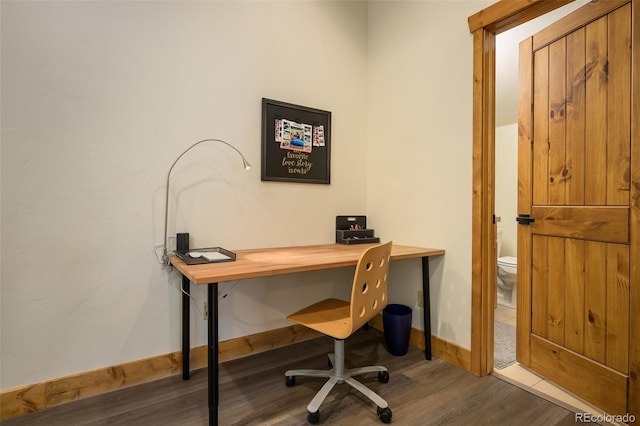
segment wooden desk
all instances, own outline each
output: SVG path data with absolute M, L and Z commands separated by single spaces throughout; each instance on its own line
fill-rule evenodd
M 183 291 L 182 306 L 182 341 L 183 379 L 187 380 L 189 375 L 190 327 L 190 306 L 188 293 L 190 282 L 200 285 L 206 284 L 208 288 L 207 294 L 209 310 L 208 321 L 208 382 L 209 404 L 209 425 L 217 425 L 218 411 L 218 282 L 262 277 L 351 266 L 355 266 L 364 250 L 371 246 L 367 244 L 352 245 L 326 244 L 321 245 L 241 250 L 236 251 L 236 261 L 198 265 L 187 265 L 181 260 L 174 256 L 170 258 L 170 263 L 183 275 L 182 286 Z M 445 254 L 445 250 L 395 245 L 394 243 L 391 255 L 392 261 L 414 258 L 422 258 L 425 357 L 427 361 L 431 359 L 431 337 L 428 257 Z

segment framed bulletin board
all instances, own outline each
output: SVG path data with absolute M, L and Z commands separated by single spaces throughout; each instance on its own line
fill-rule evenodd
M 331 112 L 263 98 L 262 103 L 262 119 L 261 180 L 266 181 L 282 181 L 326 184 L 330 184 Z

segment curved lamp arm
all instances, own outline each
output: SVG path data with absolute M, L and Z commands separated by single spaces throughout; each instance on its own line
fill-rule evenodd
M 166 184 L 165 203 L 164 232 L 162 263 L 165 265 L 169 265 L 169 260 L 167 244 L 168 218 L 169 187 L 171 173 L 174 167 L 185 154 L 196 146 L 206 142 L 217 142 L 225 144 L 237 152 L 241 156 L 245 170 L 249 170 L 252 166 L 238 149 L 226 141 L 219 139 L 204 139 L 193 144 L 180 154 L 172 164 L 167 174 Z

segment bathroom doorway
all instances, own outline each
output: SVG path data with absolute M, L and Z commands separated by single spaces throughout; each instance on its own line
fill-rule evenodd
M 499 274 L 509 275 L 512 271 L 517 271 L 514 264 L 517 257 L 517 224 L 515 220 L 517 215 L 518 179 L 518 67 L 519 43 L 562 17 L 583 6 L 588 0 L 578 0 L 514 28 L 496 35 L 495 134 L 495 214 L 497 218 L 497 233 L 496 256 L 498 263 L 496 269 Z M 499 275 L 496 279 L 496 304 L 494 312 L 494 370 L 501 370 L 515 363 L 516 325 L 516 301 L 517 287 L 509 280 L 515 280 L 515 276 L 501 279 Z
M 629 219 L 621 218 L 621 237 L 610 231 L 603 235 L 575 232 L 585 223 L 594 223 L 592 216 L 603 211 L 601 205 L 623 206 L 618 208 L 623 213 L 637 214 L 637 206 L 632 203 L 626 208 L 626 199 L 638 199 L 628 184 L 613 185 L 619 175 L 624 183 L 629 181 L 627 174 L 640 164 L 628 153 L 629 149 L 637 149 L 638 128 L 625 134 L 630 119 L 608 129 L 622 129 L 619 137 L 605 132 L 603 137 L 587 124 L 593 121 L 613 123 L 619 117 L 628 117 L 629 93 L 637 89 L 640 75 L 629 72 L 633 49 L 628 40 L 640 39 L 640 33 L 631 34 L 631 23 L 640 19 L 640 12 L 627 2 L 588 5 L 587 7 L 520 44 L 521 81 L 519 103 L 521 107 L 518 124 L 519 154 L 519 213 L 531 213 L 533 226 L 519 226 L 518 234 L 520 289 L 517 342 L 518 361 L 611 412 L 637 412 L 639 400 L 634 395 L 639 388 L 631 368 L 639 351 L 633 344 L 627 345 L 627 336 L 637 336 L 639 329 L 628 320 L 628 313 L 640 299 L 634 284 L 640 276 L 633 273 L 633 247 L 637 247 L 639 227 L 627 229 Z M 614 155 L 599 170 L 581 158 L 596 158 L 593 146 L 609 147 L 619 144 L 627 159 L 634 159 L 628 168 L 620 167 L 620 174 L 606 172 L 620 163 Z M 602 108 L 593 86 L 607 88 L 610 98 L 614 87 L 623 106 L 617 110 Z M 606 318 L 606 342 L 593 334 L 600 318 Z M 601 287 L 611 291 L 620 289 L 620 297 L 591 296 Z M 597 358 L 592 349 L 602 342 L 612 356 Z M 563 156 L 562 179 L 548 174 L 556 168 L 555 159 Z M 615 188 L 609 191 L 593 183 L 592 176 L 606 176 L 605 182 Z M 562 214 L 550 213 L 550 209 L 571 212 L 573 220 L 563 220 Z M 599 79 L 591 69 L 607 75 L 608 79 Z M 585 105 L 585 115 L 596 120 L 584 120 L 580 105 Z M 563 235 L 552 232 L 558 224 L 562 225 Z M 603 224 L 612 227 L 614 213 Z M 616 380 L 615 384 L 602 385 L 611 376 Z M 494 122 L 490 119 L 482 121 L 492 130 Z M 598 394 L 591 389 L 607 389 L 607 394 Z M 566 122 L 567 133 L 555 124 Z M 607 249 L 594 256 L 594 247 Z M 500 164 L 496 153 L 496 182 Z M 586 257 L 582 257 L 582 246 L 589 248 Z M 498 206 L 490 193 L 490 207 Z M 498 150 L 498 142 L 489 138 L 489 142 Z M 586 135 L 583 147 L 580 143 L 580 134 Z M 604 203 L 594 198 L 606 194 Z M 609 298 L 615 308 L 606 308 Z M 494 164 L 489 161 L 490 171 L 494 172 Z M 616 190 L 623 194 L 618 202 Z M 599 309 L 599 304 L 605 304 L 605 310 Z M 609 339 L 618 332 L 621 337 Z M 584 379 L 576 385 L 576 377 Z M 553 198 L 559 192 L 563 198 Z M 490 352 L 486 360 L 494 359 Z
M 495 141 L 495 213 L 500 220 L 497 224 L 497 239 L 496 250 L 497 268 L 496 305 L 494 313 L 494 369 L 503 369 L 516 362 L 516 349 L 517 241 L 517 227 L 514 219 L 517 215 L 517 202 L 518 190 L 517 186 L 518 164 L 517 141 L 517 73 L 515 80 L 511 77 L 500 78 L 509 72 L 510 76 L 515 71 L 511 65 L 517 63 L 517 40 L 520 36 L 509 33 L 496 36 L 496 118 Z
M 479 377 L 493 372 L 493 331 L 497 261 L 495 248 L 496 232 L 494 194 L 495 178 L 495 36 L 570 2 L 555 2 L 551 0 L 540 0 L 533 2 L 513 2 L 504 0 L 493 4 L 469 17 L 469 28 L 473 36 L 473 125 L 473 131 L 472 252 L 472 310 L 471 371 Z M 536 309 L 532 311 L 531 272 L 534 261 L 545 253 L 539 239 L 535 252 L 531 245 L 532 228 L 539 230 L 553 218 L 543 214 L 537 209 L 531 216 L 541 221 L 530 228 L 525 226 L 519 226 L 518 251 L 521 260 L 518 283 L 522 288 L 519 295 L 517 318 L 517 357 L 524 360 L 528 365 L 532 363 L 532 355 L 536 356 L 534 368 L 556 366 L 560 351 L 548 351 L 544 360 L 539 355 L 540 339 L 535 339 L 532 333 L 533 314 L 537 323 L 551 319 L 553 327 L 557 324 L 554 317 L 546 316 L 543 303 L 538 303 Z M 562 25 L 553 26 L 551 30 L 545 32 L 543 43 L 535 46 L 531 38 L 523 45 L 523 79 L 522 106 L 531 102 L 532 109 L 524 108 L 519 130 L 519 146 L 528 146 L 529 141 L 544 140 L 545 135 L 532 133 L 533 116 L 550 122 L 555 116 L 532 108 L 545 104 L 545 99 L 533 97 L 532 81 L 537 82 L 543 79 L 533 80 L 533 75 L 545 76 L 545 63 L 533 57 L 537 49 L 556 42 L 556 32 L 564 40 L 568 33 L 561 33 L 564 24 L 570 21 L 564 21 Z M 608 13 L 619 7 L 625 9 L 614 17 L 624 20 L 622 26 L 617 20 L 612 28 L 619 27 L 630 33 L 633 46 L 640 41 L 640 8 L 636 8 L 637 4 L 628 0 L 612 0 L 607 2 L 592 2 L 570 20 L 576 24 L 565 30 L 579 29 L 589 23 L 600 12 Z M 620 270 L 619 265 L 628 277 L 629 287 L 611 286 L 612 289 L 629 289 L 629 312 L 640 310 L 640 271 L 637 262 L 640 245 L 640 205 L 631 202 L 627 209 L 632 219 L 628 231 L 623 235 L 628 235 L 629 271 L 622 262 L 611 262 L 612 270 Z M 629 321 L 628 358 L 629 370 L 627 400 L 628 413 L 640 413 L 640 382 L 638 372 L 640 356 L 640 323 Z M 544 188 L 546 172 L 541 173 L 544 157 L 530 159 L 530 150 L 523 150 L 518 161 L 524 166 L 519 171 L 519 180 L 522 184 L 522 194 L 518 200 L 519 212 L 528 213 L 532 211 L 530 200 L 533 177 Z M 640 176 L 640 147 L 637 143 L 640 139 L 640 127 L 634 118 L 640 117 L 640 103 L 632 102 L 630 112 L 631 157 L 630 200 L 638 200 Z M 614 70 L 632 70 L 629 87 L 624 82 L 624 72 L 615 74 L 622 94 L 637 93 L 640 88 L 640 66 L 614 66 Z M 559 257 L 551 257 L 553 266 L 560 265 L 560 269 L 550 269 L 540 261 L 540 271 L 552 270 L 556 278 L 564 275 L 556 270 L 569 269 L 566 265 L 579 265 L 579 260 L 565 264 Z M 595 376 L 582 383 L 582 390 L 610 389 L 608 386 L 593 386 L 598 380 Z M 630 46 L 631 60 L 635 65 L 640 65 L 640 51 Z M 580 367 L 572 364 L 569 380 L 583 377 Z M 552 376 L 567 369 L 552 367 L 550 375 L 547 370 L 541 374 Z M 579 356 L 567 360 L 562 356 L 561 363 L 571 363 L 582 360 Z M 609 108 L 591 109 L 597 117 L 604 116 L 601 112 Z M 619 51 L 627 46 L 623 41 L 614 44 Z M 570 66 L 580 65 L 578 58 L 571 57 Z M 603 44 L 599 32 L 596 53 L 600 55 L 599 46 Z M 617 316 L 623 315 L 626 310 L 610 310 Z M 537 287 L 542 288 L 546 278 L 538 273 L 538 278 L 543 277 Z M 629 14 L 632 32 L 624 21 Z M 629 62 L 629 55 L 625 53 L 623 64 Z M 600 256 L 597 265 L 601 265 L 606 257 Z M 533 73 L 533 63 L 538 64 L 537 73 Z M 613 36 L 623 39 L 618 32 L 612 32 Z M 545 125 L 541 124 L 535 128 L 545 130 Z M 596 318 L 589 314 L 587 318 L 590 322 Z M 563 117 L 562 111 L 557 113 L 558 120 Z M 607 75 L 610 67 L 606 66 L 603 70 Z M 555 83 L 563 79 L 547 79 Z M 536 292 L 537 302 L 543 301 Z M 619 277 L 611 273 L 612 281 Z M 531 343 L 534 339 L 537 346 L 532 348 Z M 536 145 L 544 149 L 544 142 Z M 595 79 L 596 83 L 609 80 Z M 598 56 L 597 61 L 607 65 Z M 572 54 L 581 50 L 573 48 Z M 585 21 L 576 22 L 576 17 Z M 597 278 L 596 283 L 603 282 Z M 600 141 L 598 134 L 595 140 Z

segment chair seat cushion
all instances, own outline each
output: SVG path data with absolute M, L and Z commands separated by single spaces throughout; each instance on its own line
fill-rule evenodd
M 350 312 L 350 303 L 347 301 L 331 298 L 319 302 L 302 309 L 288 316 L 287 319 L 330 336 L 337 339 L 345 339 L 353 333 Z

